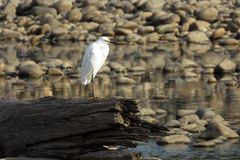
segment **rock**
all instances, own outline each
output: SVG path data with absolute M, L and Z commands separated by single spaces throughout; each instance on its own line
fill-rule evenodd
M 15 31 L 8 29 L 2 29 L 0 32 L 0 37 L 4 37 L 6 39 L 14 39 L 12 40 L 16 39 L 14 40 L 19 39 L 19 37 L 22 37 L 22 34 L 16 31 Z
M 116 71 L 117 72 L 123 72 L 125 69 L 125 67 L 119 63 L 115 62 L 111 62 L 110 61 L 109 66 L 111 69 L 112 70 Z
M 212 22 L 216 20 L 217 20 L 218 16 L 218 14 L 219 14 L 217 9 L 212 7 L 208 8 L 206 8 L 202 9 L 196 13 L 198 19 L 210 22 Z
M 183 78 L 195 78 L 199 76 L 198 74 L 193 72 L 194 71 L 184 71 L 184 73 L 182 75 Z
M 226 58 L 215 68 L 216 73 L 217 72 L 230 73 L 235 72 L 236 68 L 236 63 L 235 63 L 232 61 Z
M 135 80 L 127 77 L 120 76 L 119 78 L 118 76 L 116 83 L 119 84 L 134 84 L 137 82 Z
M 43 158 L 37 158 L 23 157 L 8 157 L 6 158 L 0 159 L 1 160 L 57 160 L 59 159 L 55 159 Z
M 192 140 L 188 137 L 184 135 L 172 135 L 168 136 L 162 137 L 156 142 L 159 144 L 176 144 L 181 143 L 181 144 L 183 143 L 184 144 L 192 142 L 190 141 Z
M 100 24 L 98 28 L 98 31 L 104 35 L 110 36 L 114 36 L 115 35 L 114 30 L 115 24 L 111 23 L 102 23 L 104 24 Z
M 178 25 L 177 23 L 171 23 L 173 24 L 168 24 L 160 25 L 156 27 L 156 31 L 160 34 L 162 34 L 172 32 L 176 29 L 177 29 Z
M 196 67 L 199 65 L 197 63 L 192 60 L 185 58 L 184 57 L 181 61 L 181 67 L 183 68 L 187 68 Z
M 147 42 L 151 43 L 155 43 L 159 42 L 159 38 L 160 38 L 158 33 L 155 32 L 145 35 L 147 40 Z
M 63 73 L 60 69 L 56 68 L 49 68 L 47 72 L 49 76 L 50 75 L 55 75 L 60 76 L 58 75 L 63 75 Z
M 120 35 L 129 35 L 133 34 L 132 30 L 123 28 L 116 28 L 115 30 L 115 34 Z
M 177 113 L 177 117 L 181 118 L 182 117 L 187 115 L 191 115 L 196 113 L 196 110 L 185 110 L 181 109 L 183 110 L 178 110 Z
M 57 13 L 56 9 L 52 8 L 45 7 L 41 6 L 36 6 L 32 8 L 31 9 L 28 13 L 36 16 L 42 16 L 46 14 L 49 14 L 55 16 L 57 15 Z
M 224 39 L 221 39 L 219 42 L 219 44 L 224 45 L 239 45 L 239 40 L 232 38 L 228 38 Z
M 198 123 L 200 119 L 199 118 L 197 115 L 193 114 L 189 115 L 188 115 L 181 117 L 183 118 L 178 119 L 179 122 L 183 124 Z
M 192 124 L 187 124 L 181 125 L 181 129 L 183 129 L 185 131 L 191 132 L 195 132 L 195 130 L 193 130 L 199 126 L 195 123 L 190 123 Z
M 167 1 L 161 0 L 149 0 L 147 1 L 141 5 L 141 9 L 142 7 L 144 11 L 148 11 L 152 12 L 161 10 L 166 2 Z
M 122 27 L 126 29 L 134 30 L 138 28 L 138 24 L 136 22 L 132 21 L 127 21 Z
M 35 0 L 36 5 L 40 6 L 49 7 L 53 5 L 55 1 L 56 0 Z
M 225 35 L 226 32 L 224 28 L 219 28 L 215 30 L 212 35 L 212 39 L 216 39 L 221 38 Z
M 216 121 L 210 121 L 205 132 L 202 132 L 200 136 L 202 138 L 208 139 L 212 139 L 216 138 L 220 136 L 223 136 L 229 139 L 236 138 L 240 137 L 239 136 L 237 133 L 230 128 L 221 123 L 222 122 Z
M 198 109 L 196 112 L 196 114 L 200 119 L 207 120 L 211 119 L 216 115 L 215 112 L 208 108 L 200 108 L 202 109 Z
M 165 124 L 167 128 L 168 127 L 174 127 L 175 128 L 180 127 L 180 122 L 177 120 L 171 120 L 169 121 Z
M 53 58 L 49 58 L 51 59 L 47 59 L 46 61 L 39 63 L 42 65 L 49 68 L 54 68 L 61 67 L 63 65 L 63 61 L 61 59 Z
M 201 142 L 195 143 L 194 142 L 193 147 L 213 147 L 217 144 L 211 141 L 203 141 L 205 142 Z
M 188 33 L 187 37 L 187 41 L 192 43 L 207 44 L 209 43 L 209 39 L 204 32 L 200 31 L 192 31 Z
M 20 0 L 9 0 L 7 3 L 7 4 L 3 10 L 3 14 L 7 15 L 6 16 L 6 20 L 9 22 L 13 22 L 14 19 L 16 15 L 16 9 L 18 6 L 20 2 Z
M 89 31 L 87 32 L 94 31 L 98 28 L 99 24 L 94 22 L 83 22 L 85 23 L 81 23 L 81 25 L 83 29 Z
M 105 66 L 101 67 L 101 69 L 99 71 L 99 73 L 111 73 L 111 71 L 110 67 L 106 66 Z
M 27 61 L 23 62 L 21 65 L 20 63 L 19 71 L 19 75 L 21 76 L 28 77 L 37 78 L 41 77 L 44 73 L 44 72 L 38 64 L 37 64 L 33 61 Z
M 140 114 L 143 115 L 154 115 L 157 113 L 151 108 L 141 108 L 140 110 Z
M 210 30 L 210 23 L 209 23 L 205 21 L 197 20 L 199 21 L 196 21 L 190 24 L 189 29 L 191 31 L 198 30 L 204 32 L 206 32 Z
M 69 11 L 67 15 L 68 20 L 72 22 L 79 22 L 82 18 L 82 14 L 79 9 L 74 9 L 70 11 Z
M 138 30 L 138 34 L 139 33 L 142 35 L 148 34 L 154 32 L 154 27 L 152 26 L 139 26 Z
M 72 1 L 70 0 L 60 0 L 56 2 L 55 6 L 56 10 L 60 13 L 63 12 L 67 12 L 71 10 L 72 6 Z
M 141 66 L 137 66 L 133 67 L 126 69 L 130 72 L 142 72 L 146 71 L 146 68 Z

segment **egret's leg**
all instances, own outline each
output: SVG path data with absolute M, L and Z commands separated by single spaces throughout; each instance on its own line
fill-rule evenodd
M 91 81 L 92 85 L 92 98 L 94 98 L 94 84 L 93 77 L 94 79 L 93 74 L 92 72 L 92 77 Z

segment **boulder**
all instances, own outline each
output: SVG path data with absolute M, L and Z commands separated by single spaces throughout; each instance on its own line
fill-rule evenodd
M 48 14 L 56 16 L 57 14 L 57 13 L 56 9 L 42 6 L 36 6 L 32 8 L 31 9 L 28 13 L 29 14 L 31 14 L 37 16 L 42 16 L 46 14 Z
M 239 136 L 235 131 L 228 127 L 221 123 L 223 122 L 219 121 L 210 121 L 206 129 L 206 131 L 202 132 L 200 136 L 202 138 L 209 139 L 213 139 L 217 138 L 221 136 L 223 136 L 229 139 L 236 138 L 240 137 Z
M 215 30 L 212 35 L 212 39 L 217 39 L 222 38 L 225 34 L 226 32 L 224 28 L 219 28 Z
M 152 26 L 139 26 L 138 31 L 139 34 L 143 35 L 154 32 L 154 27 Z
M 136 84 L 136 81 L 133 79 L 126 77 L 120 76 L 119 78 L 118 76 L 116 83 L 119 84 Z
M 177 117 L 181 118 L 182 117 L 188 115 L 195 114 L 196 110 L 188 110 L 180 109 L 182 110 L 178 110 L 177 113 Z
M 162 34 L 172 32 L 176 29 L 177 29 L 178 25 L 177 23 L 174 23 L 170 24 L 166 24 L 160 25 L 156 27 L 156 31 L 160 34 Z

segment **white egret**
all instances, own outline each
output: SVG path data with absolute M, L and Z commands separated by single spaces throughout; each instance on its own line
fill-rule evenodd
M 98 40 L 91 44 L 87 47 L 84 55 L 82 61 L 80 72 L 80 80 L 82 84 L 86 85 L 91 82 L 92 82 L 92 95 L 94 98 L 94 87 L 93 80 L 97 73 L 103 65 L 109 53 L 109 47 L 110 41 L 108 37 L 106 37 L 102 36 L 104 37 L 99 37 Z

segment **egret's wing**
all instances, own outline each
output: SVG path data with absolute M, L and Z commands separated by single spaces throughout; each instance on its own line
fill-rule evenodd
M 93 58 L 93 52 L 92 52 L 94 48 L 94 44 L 90 44 L 92 45 L 88 46 L 83 57 L 82 63 L 80 71 L 80 81 L 85 85 L 86 85 L 91 81 L 93 70 L 92 60 Z

